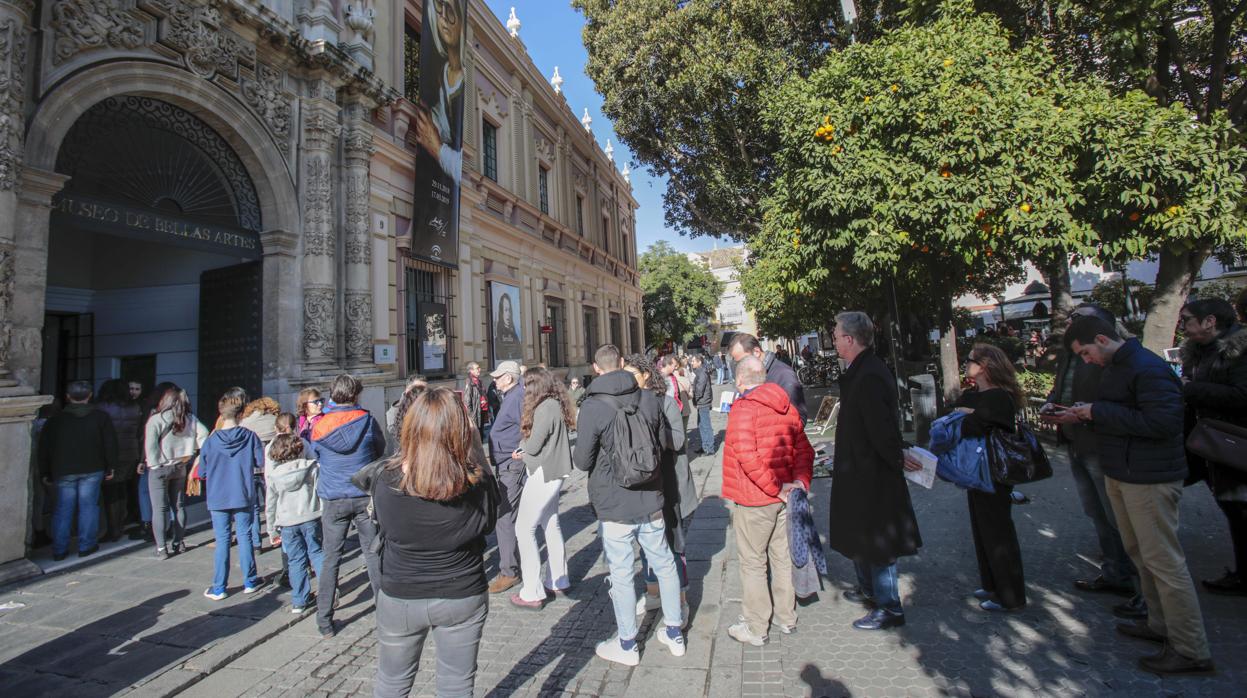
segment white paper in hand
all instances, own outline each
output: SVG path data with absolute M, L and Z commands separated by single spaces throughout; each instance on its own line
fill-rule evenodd
M 928 450 L 918 447 L 906 448 L 906 454 L 923 465 L 922 469 L 918 471 L 905 471 L 904 476 L 909 480 L 927 489 L 932 489 L 935 480 L 938 458 Z

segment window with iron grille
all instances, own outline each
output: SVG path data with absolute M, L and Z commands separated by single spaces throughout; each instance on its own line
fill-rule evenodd
M 539 189 L 539 203 L 540 209 L 543 214 L 549 215 L 550 211 L 549 202 L 549 169 L 543 166 L 539 166 L 539 175 L 538 179 Z
M 453 352 L 455 341 L 453 314 L 453 297 L 448 290 L 453 287 L 447 270 L 435 271 L 430 268 L 414 268 L 410 266 L 405 270 L 406 292 L 406 364 L 408 375 L 421 374 L 429 377 L 451 375 L 455 366 Z M 421 332 L 428 333 L 427 315 L 439 306 L 444 310 L 444 320 L 441 329 L 444 334 L 445 348 L 444 356 L 439 359 L 427 358 Z M 408 264 L 421 264 L 410 260 Z
M 419 103 L 420 37 L 416 30 L 408 25 L 405 30 L 404 41 L 404 98 L 413 103 Z
M 604 251 L 609 254 L 611 252 L 610 237 L 610 222 L 609 217 L 604 216 L 602 220 L 602 243 Z
M 551 332 L 543 334 L 546 346 L 546 355 L 547 365 L 551 367 L 563 367 L 568 365 L 567 358 L 566 334 L 564 306 L 562 302 L 556 299 L 546 298 L 546 324 L 551 328 Z
M 629 317 L 629 332 L 632 352 L 641 352 L 643 348 L 639 318 Z
M 609 318 L 609 326 L 611 343 L 624 352 L 621 318 L 619 314 L 615 313 L 610 313 Z
M 598 317 L 596 308 L 584 306 L 583 311 L 584 333 L 586 353 L 586 363 L 592 363 L 594 359 L 594 355 L 599 346 L 598 321 Z
M 584 196 L 577 195 L 576 200 L 576 224 L 577 234 L 583 237 L 584 233 L 584 214 L 583 210 L 584 200 Z
M 482 147 L 484 175 L 493 181 L 498 182 L 497 165 L 497 127 L 486 119 L 482 119 Z

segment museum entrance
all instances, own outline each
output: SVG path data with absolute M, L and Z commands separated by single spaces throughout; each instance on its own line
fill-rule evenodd
M 148 391 L 158 382 L 170 381 L 186 389 L 201 420 L 210 425 L 216 414 L 216 400 L 224 389 L 238 384 L 257 396 L 262 389 L 262 280 L 260 207 L 254 184 L 237 155 L 220 135 L 189 111 L 160 100 L 137 96 L 107 98 L 84 113 L 65 136 L 57 156 L 56 171 L 71 177 L 53 201 L 49 238 L 41 391 L 62 398 L 68 381 L 89 380 L 97 388 L 107 379 L 136 380 Z

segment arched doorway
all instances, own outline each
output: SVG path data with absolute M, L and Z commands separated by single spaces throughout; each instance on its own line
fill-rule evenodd
M 186 109 L 151 96 L 125 95 L 103 99 L 80 115 L 66 133 L 56 154 L 56 172 L 71 177 L 53 202 L 49 233 L 41 391 L 60 396 L 67 380 L 88 379 L 96 385 L 108 378 L 138 380 L 148 389 L 156 382 L 170 380 L 188 390 L 202 418 L 214 417 L 216 399 L 224 388 L 239 384 L 255 395 L 262 391 L 262 319 L 261 206 L 256 187 L 239 156 L 216 130 Z

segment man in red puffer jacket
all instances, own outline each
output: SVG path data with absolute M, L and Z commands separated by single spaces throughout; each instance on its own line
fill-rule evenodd
M 736 384 L 740 393 L 729 414 L 723 457 L 723 498 L 733 502 L 732 523 L 736 540 L 743 593 L 742 602 L 744 621 L 729 627 L 729 635 L 740 642 L 760 646 L 766 642 L 772 613 L 781 632 L 792 633 L 797 622 L 788 533 L 787 496 L 792 487 L 808 489 L 812 477 L 813 449 L 804 432 L 800 415 L 781 386 L 767 383 L 763 361 L 749 355 L 736 366 Z M 767 577 L 768 561 L 770 566 L 770 586 Z

